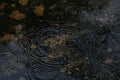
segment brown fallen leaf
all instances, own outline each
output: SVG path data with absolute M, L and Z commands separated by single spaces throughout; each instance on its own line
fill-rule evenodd
M 25 14 L 22 13 L 18 10 L 13 10 L 15 11 L 11 11 L 13 12 L 8 16 L 13 19 L 20 20 L 24 19 L 26 17 Z
M 12 40 L 14 36 L 11 34 L 5 34 L 4 36 L 0 38 L 0 42 L 2 42 L 11 41 Z
M 34 44 L 33 44 L 29 47 L 32 49 L 36 49 L 38 47 Z
M 76 27 L 78 23 L 77 22 L 73 22 L 72 21 L 71 26 Z
M 18 31 L 21 31 L 23 27 L 24 26 L 20 24 L 16 26 L 15 25 L 15 29 Z
M 43 4 L 38 5 L 40 6 L 35 6 L 34 13 L 38 16 L 43 16 L 45 7 L 44 8 Z
M 24 6 L 25 5 L 29 4 L 28 3 L 28 0 L 19 0 L 19 4 Z

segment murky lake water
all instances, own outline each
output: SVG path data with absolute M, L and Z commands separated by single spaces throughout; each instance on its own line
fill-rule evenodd
M 7 13 L 0 17 L 0 26 L 6 26 L 4 27 L 0 27 L 0 37 L 1 35 L 0 42 L 0 80 L 119 80 L 120 78 L 120 8 L 119 10 L 120 4 L 120 0 L 113 0 L 99 4 L 99 0 L 94 2 L 85 0 L 86 1 L 79 0 L 75 2 L 74 0 L 64 0 L 60 1 L 52 0 L 53 2 L 49 1 L 49 0 L 37 2 L 38 1 L 31 0 L 29 4 L 24 7 L 20 7 L 17 3 L 15 8 L 7 7 L 8 8 L 2 11 Z M 10 10 L 14 10 L 19 9 L 26 14 L 26 18 L 19 21 L 13 20 L 7 17 Z M 44 3 L 45 9 L 44 16 L 36 16 L 31 10 L 31 6 L 35 5 L 40 3 Z M 6 34 L 12 34 L 13 36 L 10 41 L 2 41 L 7 38 L 2 36 Z M 10 27 L 15 25 L 20 24 L 18 28 L 14 32 L 14 28 Z M 8 0 L 8 4 L 10 5 L 13 3 Z M 89 4 L 88 6 L 83 5 L 85 4 Z M 91 3 L 97 3 L 97 5 Z M 33 1 L 35 3 L 30 3 Z M 89 9 L 90 6 L 90 11 Z

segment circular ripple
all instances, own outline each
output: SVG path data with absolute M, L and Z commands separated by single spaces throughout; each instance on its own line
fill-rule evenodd
M 16 68 L 15 67 L 15 65 L 18 61 L 18 57 L 17 54 L 16 56 L 14 52 L 4 51 L 0 51 L 0 71 L 4 71 L 12 69 Z
M 51 69 L 43 65 L 38 65 L 36 64 L 34 65 L 30 68 L 29 68 L 27 72 L 28 72 L 27 79 L 30 80 L 54 80 L 60 73 L 58 69 Z
M 101 68 L 101 64 L 104 59 L 105 54 L 101 53 L 102 51 L 99 52 L 100 49 L 101 51 L 98 41 L 96 40 L 96 36 L 98 37 L 102 35 L 104 36 L 104 31 L 102 32 L 103 34 L 99 35 L 99 32 L 101 32 L 103 27 L 99 27 L 99 28 L 94 26 L 92 27 L 88 25 L 89 27 L 86 26 L 84 29 L 83 25 L 80 29 L 77 30 L 77 28 L 73 29 L 73 27 L 71 30 L 70 26 L 68 27 L 61 27 L 61 29 L 54 28 L 48 27 L 36 29 L 34 29 L 28 33 L 26 37 L 20 44 L 23 51 L 22 53 L 24 54 L 25 59 L 33 65 L 34 63 L 35 65 L 34 67 L 30 65 L 30 69 L 28 71 L 28 79 L 34 80 L 38 79 L 45 80 L 56 78 L 49 74 L 57 73 L 55 72 L 58 71 L 53 69 L 60 69 L 60 68 L 65 66 L 64 63 L 65 59 L 68 59 L 66 60 L 67 62 L 65 63 L 69 64 L 75 61 L 75 62 L 79 62 L 79 61 L 81 57 L 83 61 L 82 64 L 84 65 L 77 64 L 77 66 L 80 66 L 79 72 L 83 72 L 82 73 L 78 73 L 82 75 L 82 78 L 87 77 L 94 76 L 94 74 L 98 73 Z M 64 50 L 62 53 L 67 55 L 62 55 L 62 57 L 56 57 L 56 55 L 53 55 L 53 56 L 52 60 L 45 61 L 44 57 L 51 58 L 51 53 L 54 54 L 57 54 L 58 56 L 58 52 Z M 71 38 L 67 38 L 69 39 L 65 41 L 69 41 L 71 42 L 67 42 L 58 44 L 60 39 L 62 39 L 58 37 L 62 37 L 63 40 L 65 38 L 61 36 L 63 35 L 67 35 Z M 70 69 L 75 68 L 77 67 L 74 64 L 66 67 L 70 68 Z M 67 80 L 66 76 L 65 78 L 62 78 L 62 80 Z M 55 43 L 54 42 L 54 41 L 58 43 L 57 44 Z M 59 48 L 62 47 L 64 47 L 61 49 Z M 44 76 L 42 75 L 43 73 L 44 75 Z M 57 74 L 53 75 L 56 76 L 56 75 Z M 78 75 L 77 78 L 79 78 Z M 50 46 L 53 45 L 55 46 Z M 73 71 L 72 73 L 74 74 Z M 73 76 L 74 77 L 77 75 Z M 58 47 L 59 45 L 60 47 Z M 88 29 L 85 29 L 86 28 Z M 57 38 L 59 39 L 56 39 Z M 56 40 L 58 41 L 55 41 Z M 71 67 L 72 65 L 72 68 Z M 89 75 L 90 74 L 92 75 Z
M 0 51 L 0 79 L 3 80 L 7 80 L 11 79 L 14 80 L 18 80 L 22 77 L 24 77 L 26 69 L 24 65 L 24 63 L 21 63 L 18 57 L 17 53 L 10 50 L 6 51 Z
M 29 59 L 27 60 L 36 61 L 39 59 L 39 58 L 44 56 L 47 55 L 46 48 L 48 46 L 43 45 L 43 41 L 49 38 L 54 37 L 58 35 L 59 35 L 59 31 L 55 29 L 51 28 L 42 28 L 44 29 L 40 29 L 36 30 L 36 29 L 31 31 L 30 30 L 31 34 L 28 34 L 26 39 L 23 40 L 20 44 L 22 48 L 25 53 L 24 54 L 25 57 Z M 35 45 L 35 49 L 31 48 L 31 45 Z

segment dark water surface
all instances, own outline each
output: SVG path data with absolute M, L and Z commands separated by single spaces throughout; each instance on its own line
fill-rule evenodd
M 13 0 L 9 1 L 10 0 L 3 1 L 1 0 L 0 3 L 7 2 L 8 6 L 1 12 L 5 12 L 6 15 L 0 16 L 0 34 L 1 38 L 6 34 L 10 34 L 14 35 L 11 41 L 1 41 L 0 44 L 0 80 L 120 80 L 120 0 L 75 0 L 45 0 L 47 1 L 42 0 L 38 1 L 30 0 L 27 6 L 20 6 L 17 2 L 17 0 Z M 26 18 L 22 20 L 17 20 L 11 19 L 7 16 L 11 11 L 16 9 L 20 10 L 26 14 Z M 33 8 L 31 7 L 40 3 L 45 6 L 44 16 L 37 16 L 32 12 Z M 14 26 L 18 24 L 23 26 L 23 30 L 15 30 L 10 26 Z M 10 7 L 11 3 L 17 5 L 14 8 Z M 48 8 L 54 5 L 53 10 Z M 19 36 L 22 35 L 22 37 Z

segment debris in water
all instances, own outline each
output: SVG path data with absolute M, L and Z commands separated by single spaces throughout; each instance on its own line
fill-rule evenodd
M 12 41 L 10 40 L 12 40 L 14 36 L 11 34 L 5 34 L 1 39 L 0 37 L 0 42 Z
M 107 64 L 111 64 L 113 61 L 113 60 L 108 58 L 108 59 L 105 60 L 106 65 Z
M 25 5 L 29 4 L 28 3 L 28 0 L 19 0 L 19 4 L 24 6 Z
M 43 4 L 42 4 L 38 6 L 35 6 L 34 13 L 38 16 L 43 16 L 45 7 L 44 8 Z
M 22 13 L 18 10 L 13 10 L 15 11 L 11 11 L 13 12 L 8 16 L 13 19 L 20 20 L 24 19 L 26 16 L 26 15 Z

